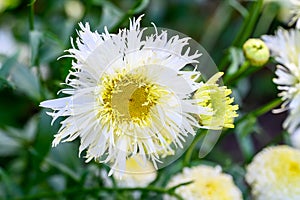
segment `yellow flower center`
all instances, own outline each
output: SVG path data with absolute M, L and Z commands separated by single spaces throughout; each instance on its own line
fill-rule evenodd
M 211 180 L 198 180 L 193 183 L 194 185 L 194 193 L 199 194 L 200 191 L 201 196 L 205 198 L 206 199 L 212 199 L 229 200 L 233 198 L 228 194 L 229 185 L 228 184 L 228 180 L 223 178 L 224 177 L 214 177 L 216 178 L 211 178 Z
M 275 152 L 273 157 L 271 157 L 266 164 L 267 165 L 271 166 L 271 170 L 272 170 L 276 178 L 275 180 L 281 180 L 281 181 L 285 180 L 284 184 L 281 184 L 283 183 L 278 181 L 278 185 L 295 184 L 299 185 L 300 183 L 300 168 L 299 153 L 289 149 L 282 149 L 281 151 L 277 151 Z
M 105 114 L 109 114 L 112 120 L 119 122 L 134 122 L 140 125 L 147 125 L 149 121 L 149 117 L 151 109 L 154 105 L 156 105 L 161 95 L 161 88 L 158 86 L 146 80 L 142 75 L 138 74 L 134 74 L 122 72 L 121 73 L 117 73 L 117 75 L 113 77 L 109 76 L 104 76 L 102 83 L 104 89 L 101 94 L 103 105 L 105 109 Z
M 148 115 L 151 107 L 154 103 L 148 103 L 147 99 L 149 92 L 146 87 L 140 87 L 137 85 L 133 83 L 131 83 L 127 85 L 122 85 L 122 82 L 118 92 L 112 93 L 110 97 L 111 103 L 112 108 L 116 109 L 123 117 L 125 119 L 138 118 L 142 119 L 143 117 Z M 108 100 L 107 98 L 106 101 Z
M 289 170 L 290 174 L 297 176 L 300 176 L 300 167 L 299 163 L 293 162 L 291 162 L 289 166 Z

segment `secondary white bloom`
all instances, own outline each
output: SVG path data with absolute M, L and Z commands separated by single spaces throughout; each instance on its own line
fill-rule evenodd
M 300 29 L 300 0 L 290 0 L 292 6 L 291 8 L 291 12 L 292 16 L 291 20 L 289 24 L 292 25 L 295 23 L 296 23 L 296 28 L 299 29 Z
M 88 22 L 84 25 L 80 23 L 79 36 L 76 40 L 76 45 L 72 42 L 73 48 L 68 50 L 68 57 L 74 58 L 72 69 L 66 79 L 66 84 L 70 87 L 62 90 L 62 93 L 72 96 L 42 102 L 40 106 L 50 108 L 55 112 L 49 113 L 53 118 L 53 122 L 61 116 L 67 117 L 61 122 L 61 127 L 53 142 L 53 146 L 58 145 L 61 141 L 68 142 L 80 137 L 81 141 L 79 149 L 79 154 L 86 149 L 87 162 L 93 159 L 112 165 L 110 176 L 115 170 L 123 172 L 126 170 L 126 160 L 138 154 L 144 162 L 151 160 L 157 169 L 156 163 L 160 162 L 162 155 L 172 154 L 174 150 L 171 147 L 171 143 L 182 148 L 186 135 L 195 134 L 194 127 L 200 127 L 195 116 L 212 114 L 211 108 L 205 108 L 198 104 L 206 99 L 191 99 L 191 94 L 204 84 L 195 82 L 201 73 L 194 71 L 180 71 L 186 64 L 195 64 L 200 56 L 198 52 L 190 54 L 189 38 L 181 38 L 177 35 L 168 39 L 168 31 L 159 31 L 155 29 L 156 33 L 145 36 L 145 29 L 140 29 L 140 17 L 130 22 L 130 28 L 121 30 L 116 34 L 110 34 L 105 27 L 105 33 L 91 32 Z
M 280 7 L 279 8 L 278 14 L 278 18 L 280 21 L 285 23 L 291 26 L 292 24 L 293 26 L 296 22 L 296 26 L 299 30 L 300 26 L 300 19 L 299 21 L 300 15 L 300 1 L 298 0 L 264 0 L 264 3 L 276 2 Z
M 144 163 L 141 157 L 141 156 L 130 157 L 126 162 L 126 168 L 128 172 L 129 173 L 123 174 L 117 171 L 112 175 L 116 178 L 116 180 L 118 186 L 123 187 L 144 187 L 148 186 L 151 182 L 155 180 L 157 174 L 154 167 L 152 163 L 148 161 Z
M 68 17 L 75 20 L 80 20 L 84 14 L 84 6 L 80 1 L 76 0 L 69 0 L 71 1 L 67 1 L 64 6 L 64 9 Z
M 181 186 L 175 189 L 175 192 L 180 195 L 183 199 L 188 200 L 242 200 L 242 195 L 240 190 L 236 187 L 234 183 L 231 175 L 223 173 L 220 166 L 213 167 L 202 165 L 190 168 L 184 168 L 182 173 L 176 175 L 172 177 L 167 187 L 173 187 L 186 182 L 194 181 L 190 184 Z M 164 200 L 173 200 L 173 198 L 169 196 L 165 196 Z
M 253 196 L 255 200 L 265 200 L 269 199 L 276 200 L 296 200 L 300 199 L 300 151 L 284 145 L 279 146 L 266 148 L 256 155 L 252 161 L 247 168 L 247 172 L 245 177 L 247 182 L 251 187 Z
M 300 128 L 298 128 L 295 132 L 291 134 L 291 143 L 293 146 L 294 147 L 298 149 L 300 149 Z
M 278 112 L 281 112 L 285 110 L 290 110 L 289 114 L 283 125 L 292 134 L 300 124 L 300 30 L 292 30 L 288 31 L 283 29 L 279 29 L 274 36 L 263 36 L 263 38 L 271 50 L 272 55 L 274 56 L 277 62 L 282 64 L 278 65 L 275 73 L 277 77 L 273 79 L 274 83 L 278 85 L 278 89 L 282 91 L 278 94 L 284 102 Z
M 289 63 L 293 63 L 297 66 L 299 66 L 300 62 L 299 63 L 300 47 L 300 30 L 294 29 L 287 30 L 280 28 L 276 31 L 275 36 L 267 35 L 262 36 L 262 38 L 265 42 L 271 51 L 271 55 L 275 57 L 276 61 L 284 65 Z

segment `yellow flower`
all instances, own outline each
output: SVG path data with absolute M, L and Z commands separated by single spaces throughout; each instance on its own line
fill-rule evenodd
M 234 118 L 238 116 L 236 110 L 238 110 L 238 105 L 231 105 L 235 99 L 228 96 L 233 92 L 225 86 L 220 86 L 217 82 L 219 78 L 223 75 L 223 72 L 219 72 L 212 76 L 203 86 L 198 89 L 194 95 L 195 100 L 201 98 L 206 100 L 199 103 L 199 105 L 212 109 L 214 113 L 213 115 L 207 115 L 203 114 L 199 115 L 199 119 L 200 123 L 203 127 L 208 127 L 211 129 L 219 130 L 223 128 L 234 128 L 234 123 L 233 125 Z
M 247 183 L 252 187 L 252 194 L 256 200 L 264 200 L 268 199 L 277 200 L 300 200 L 300 151 L 284 145 L 279 146 L 266 148 L 255 156 L 252 162 L 247 168 L 246 179 Z
M 181 186 L 176 189 L 175 192 L 185 199 L 198 200 L 241 200 L 242 198 L 241 191 L 235 185 L 232 178 L 229 174 L 222 173 L 221 166 L 212 167 L 203 165 L 200 165 L 195 167 L 189 168 L 184 168 L 182 173 L 176 175 L 169 181 L 168 187 L 172 187 L 185 182 L 194 181 L 187 185 Z M 167 196 L 163 199 L 167 200 L 172 199 L 170 196 Z

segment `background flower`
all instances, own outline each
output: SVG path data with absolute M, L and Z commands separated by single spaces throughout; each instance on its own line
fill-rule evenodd
M 252 187 L 252 193 L 254 198 L 258 200 L 270 199 L 279 200 L 285 199 L 290 200 L 295 200 L 300 198 L 300 151 L 284 145 L 278 146 L 270 147 L 266 148 L 256 155 L 251 163 L 247 166 L 246 180 L 248 184 Z
M 288 116 L 286 112 L 275 115 L 270 112 L 282 103 L 282 99 L 277 98 L 277 84 L 272 83 L 272 78 L 280 79 L 282 83 L 292 83 L 287 86 L 282 86 L 282 92 L 286 92 L 286 96 L 294 100 L 296 76 L 288 71 L 284 63 L 278 63 L 272 58 L 260 68 L 246 66 L 242 46 L 250 38 L 258 38 L 265 34 L 277 38 L 277 30 L 281 25 L 288 33 L 282 36 L 283 43 L 288 43 L 291 47 L 285 45 L 277 47 L 278 54 L 283 55 L 288 60 L 292 59 L 299 45 L 292 41 L 295 23 L 288 24 L 292 16 L 290 7 L 280 6 L 276 3 L 263 4 L 263 0 L 249 1 L 219 1 L 203 0 L 199 1 L 147 0 L 94 0 L 90 1 L 76 0 L 41 0 L 35 1 L 5 0 L 0 3 L 0 138 L 2 147 L 0 151 L 0 199 L 132 199 L 133 194 L 140 194 L 143 200 L 162 199 L 166 195 L 181 199 L 180 195 L 165 186 L 173 176 L 184 168 L 201 164 L 220 165 L 226 172 L 230 173 L 246 199 L 251 198 L 250 187 L 244 183 L 244 166 L 251 161 L 256 151 L 272 144 L 295 144 L 294 135 L 288 135 L 282 123 Z M 60 83 L 67 77 L 76 88 L 82 83 L 93 85 L 90 77 L 98 77 L 100 70 L 94 70 L 98 64 L 110 61 L 124 63 L 117 53 L 107 57 L 112 46 L 102 37 L 114 38 L 116 42 L 121 37 L 127 39 L 130 23 L 129 18 L 137 17 L 145 12 L 141 26 L 149 26 L 153 21 L 159 27 L 156 32 L 154 27 L 144 31 L 141 40 L 145 41 L 150 34 L 166 36 L 167 43 L 162 42 L 159 46 L 164 48 L 177 40 L 174 36 L 183 33 L 192 39 L 186 40 L 189 44 L 182 48 L 183 52 L 175 51 L 179 56 L 189 49 L 189 56 L 198 49 L 201 54 L 197 68 L 202 73 L 196 81 L 195 63 L 188 64 L 177 73 L 163 73 L 170 77 L 176 74 L 183 79 L 195 79 L 197 87 L 190 95 L 194 95 L 200 80 L 208 80 L 214 76 L 218 70 L 224 72 L 223 79 L 212 84 L 216 92 L 221 87 L 220 91 L 232 91 L 235 102 L 227 105 L 239 105 L 239 116 L 235 122 L 229 121 L 228 125 L 235 128 L 221 130 L 222 123 L 209 125 L 215 126 L 220 130 L 206 130 L 194 128 L 196 135 L 189 134 L 178 139 L 177 146 L 165 137 L 161 138 L 165 140 L 165 147 L 172 147 L 169 151 L 153 149 L 164 163 L 156 162 L 158 166 L 157 177 L 150 185 L 143 187 L 121 187 L 118 183 L 115 174 L 108 176 L 110 169 L 107 165 L 97 162 L 84 163 L 84 158 L 78 158 L 80 142 L 84 138 L 84 144 L 90 143 L 90 137 L 81 137 L 79 131 L 72 136 L 78 135 L 78 139 L 51 148 L 54 134 L 58 133 L 62 122 L 70 131 L 71 125 L 66 123 L 67 116 L 58 117 L 51 126 L 52 117 L 45 113 L 50 111 L 39 106 L 40 102 L 49 99 L 70 97 L 72 90 L 64 90 L 67 94 L 58 91 L 70 87 Z M 93 90 L 99 99 L 92 107 L 84 104 L 88 102 L 79 101 L 79 92 L 71 101 L 69 111 L 75 115 L 74 103 L 81 112 L 99 104 L 102 90 Z M 126 52 L 126 57 L 130 64 L 150 57 L 138 51 Z M 119 79 L 112 75 L 117 66 L 104 70 L 107 86 Z M 94 125 L 82 117 L 82 121 L 73 118 L 77 128 L 87 129 Z M 133 40 L 132 46 L 121 45 L 112 52 L 119 52 L 139 46 L 138 38 Z M 128 117 L 128 110 L 122 101 L 113 101 L 113 105 L 121 105 L 120 110 Z M 278 76 L 274 73 L 276 64 L 282 65 L 286 74 Z M 182 87 L 175 77 L 167 83 L 176 89 Z M 82 73 L 80 64 L 87 65 L 87 59 L 91 65 L 89 73 Z M 102 51 L 107 55 L 96 60 L 90 53 Z M 57 58 L 63 55 L 65 49 L 72 49 L 67 54 L 76 55 L 79 61 L 73 57 Z M 286 21 L 277 16 L 282 8 L 286 8 Z M 192 117 L 198 125 L 199 114 L 191 114 Z M 56 102 L 59 108 L 66 102 L 66 99 Z M 297 112 L 291 120 L 297 125 Z M 142 100 L 143 95 L 135 95 L 135 100 Z M 176 107 L 176 103 L 170 103 L 167 108 Z M 133 69 L 130 74 L 137 74 L 139 70 Z M 135 116 L 141 115 L 130 107 Z M 101 160 L 106 159 L 109 154 L 103 154 Z M 110 94 L 109 87 L 105 87 L 106 94 Z M 151 158 L 147 156 L 145 163 L 151 162 Z M 170 29 L 179 31 L 170 35 Z M 126 98 L 117 91 L 117 97 Z M 93 146 L 94 152 L 99 152 L 97 146 Z M 153 77 L 154 73 L 147 73 L 147 77 Z M 209 99 L 205 99 L 205 106 L 209 105 Z M 125 159 L 129 160 L 135 155 L 131 154 Z M 291 1 L 279 1 L 281 5 Z M 118 170 L 124 176 L 131 175 Z M 210 116 L 205 115 L 209 124 Z M 187 37 L 182 35 L 177 41 Z M 97 79 L 97 83 L 102 83 L 102 79 Z M 73 47 L 69 37 L 73 38 Z M 134 140 L 128 146 L 136 144 Z M 156 141 L 160 147 L 164 144 Z M 107 162 L 111 167 L 114 162 Z M 130 78 L 124 74 L 120 77 Z M 169 60 L 163 57 L 164 62 L 174 59 Z M 125 167 L 127 161 L 122 160 Z M 162 34 L 163 29 L 168 34 Z M 125 84 L 121 84 L 124 90 Z
M 293 133 L 291 135 L 291 142 L 292 146 L 298 149 L 300 149 L 300 129 L 298 129 Z
M 221 173 L 222 170 L 220 166 L 212 167 L 204 165 L 200 165 L 195 167 L 189 168 L 184 168 L 182 173 L 173 176 L 168 184 L 168 187 L 172 187 L 186 182 L 192 181 L 192 183 L 176 188 L 175 191 L 176 193 L 181 195 L 184 199 L 191 200 L 241 200 L 242 196 L 240 190 L 235 186 L 231 176 L 227 174 Z M 168 197 L 167 197 L 164 199 L 173 199 Z
M 300 100 L 299 102 L 300 94 L 299 86 L 300 80 L 300 31 L 293 29 L 289 31 L 283 29 L 279 29 L 275 36 L 263 36 L 263 38 L 271 50 L 272 55 L 274 56 L 277 62 L 282 63 L 277 66 L 275 73 L 277 77 L 273 79 L 274 83 L 278 85 L 278 89 L 282 91 L 278 94 L 284 102 L 281 106 L 281 109 L 277 110 L 278 113 L 285 110 L 289 110 L 289 114 L 283 125 L 290 133 L 293 133 L 300 124 L 299 118 Z
M 272 35 L 266 35 L 262 36 L 262 38 L 271 51 L 271 55 L 275 57 L 276 61 L 284 65 L 292 63 L 296 65 L 297 66 L 299 66 L 300 43 L 300 30 L 294 29 L 288 30 L 282 29 L 284 28 L 279 28 L 276 32 L 274 36 Z
M 156 170 L 153 165 L 150 161 L 144 162 L 140 156 L 134 156 L 136 157 L 132 157 L 126 161 L 126 168 L 128 172 L 124 174 L 124 173 L 116 171 L 113 176 L 116 178 L 116 181 L 119 187 L 145 187 L 155 180 L 157 174 Z

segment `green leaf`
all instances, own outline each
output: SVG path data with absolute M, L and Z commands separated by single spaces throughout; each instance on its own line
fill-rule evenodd
M 33 73 L 28 67 L 21 64 L 16 64 L 15 67 L 11 69 L 11 75 L 12 81 L 16 88 L 18 90 L 22 92 L 34 100 L 39 101 L 41 100 L 40 88 L 40 84 L 38 79 L 36 75 L 33 74 Z
M 268 31 L 273 21 L 279 12 L 280 6 L 278 3 L 279 2 L 269 2 L 264 8 L 261 15 L 257 25 L 254 33 L 254 37 L 259 37 L 264 34 Z
M 229 0 L 229 5 L 231 6 L 241 14 L 244 18 L 248 16 L 248 14 L 249 14 L 247 9 L 241 5 L 239 1 L 235 0 Z
M 8 156 L 15 155 L 20 153 L 20 149 L 25 147 L 24 146 L 24 144 L 28 144 L 32 142 L 34 139 L 36 133 L 37 123 L 37 117 L 34 116 L 26 123 L 23 129 L 19 129 L 12 127 L 6 127 L 5 129 L 1 130 L 0 131 L 0 147 L 1 145 L 0 152 L 0 156 Z M 26 149 L 28 147 L 26 146 L 25 146 Z
M 250 160 L 254 154 L 254 145 L 250 134 L 254 132 L 258 129 L 257 124 L 257 118 L 253 116 L 248 116 L 248 118 L 242 122 L 237 125 L 235 134 L 238 141 L 239 146 L 246 161 L 250 161 Z
M 50 63 L 54 61 L 63 54 L 64 50 L 69 47 L 70 43 L 70 35 L 72 35 L 74 31 L 74 27 L 76 24 L 72 21 L 66 21 L 61 25 L 64 29 L 64 33 L 56 33 L 49 31 L 44 31 L 42 41 L 43 43 L 39 49 L 39 61 L 41 64 L 44 63 Z
M 37 129 L 37 122 L 38 124 L 37 117 L 35 116 L 33 116 L 25 125 L 23 128 L 24 129 L 19 129 L 12 127 L 8 127 L 7 130 L 8 134 L 13 138 L 21 140 L 24 142 L 29 143 L 33 141 L 35 137 Z
M 110 2 L 104 1 L 102 6 L 103 6 L 102 10 L 103 9 L 101 18 L 101 22 L 99 27 L 104 28 L 102 27 L 107 26 L 108 29 L 110 29 L 118 24 L 119 21 L 124 14 L 125 13 L 112 3 Z
M 128 18 L 130 18 L 134 15 L 139 13 L 140 12 L 145 9 L 149 2 L 149 0 L 137 0 L 134 5 L 125 13 L 120 16 L 118 21 L 112 26 L 110 26 L 109 30 L 113 32 L 120 28 L 123 24 L 123 23 L 128 21 Z M 111 18 L 111 15 L 110 16 Z
M 241 66 L 244 62 L 245 60 L 243 52 L 240 48 L 232 47 L 229 50 L 229 54 L 231 59 L 231 63 L 227 71 L 227 74 L 230 75 L 236 73 L 238 70 L 240 65 Z
M 249 10 L 248 14 L 244 20 L 243 19 L 243 24 L 236 37 L 234 41 L 233 42 L 233 46 L 241 47 L 246 40 L 250 37 L 256 25 L 256 23 L 261 12 L 263 5 L 263 0 L 258 0 L 253 2 Z
M 17 64 L 18 60 L 17 60 L 18 58 L 18 54 L 14 54 L 13 56 L 6 59 L 2 65 L 0 69 L 0 76 L 1 78 L 5 78 L 5 79 L 9 76 L 10 72 L 11 69 Z
M 0 152 L 0 156 L 4 157 L 6 156 L 10 156 L 18 154 L 19 151 L 21 147 L 21 144 L 16 140 L 12 137 L 8 136 L 10 135 L 7 131 L 3 130 L 0 130 L 0 147 L 1 145 Z
M 8 77 L 12 68 L 17 64 L 18 54 L 14 54 L 14 55 L 4 60 L 4 62 L 1 67 L 0 70 L 0 89 L 2 89 L 6 87 L 12 88 L 13 86 L 13 84 L 8 79 Z
M 242 192 L 244 196 L 250 196 L 249 192 L 250 192 L 248 187 L 245 182 L 245 173 L 246 173 L 245 169 L 237 164 L 231 163 L 233 164 L 223 167 L 224 172 L 227 173 L 231 174 L 233 176 L 234 182 L 239 188 Z
M 220 2 L 218 6 L 215 10 L 213 14 L 210 18 L 204 31 L 202 35 L 201 44 L 205 47 L 208 52 L 211 52 L 213 47 L 217 45 L 219 45 L 220 37 L 223 34 L 224 30 L 228 25 L 233 12 L 234 11 L 227 1 L 231 1 L 229 0 L 220 1 Z
M 37 152 L 38 152 L 39 157 L 34 157 L 36 158 L 32 161 L 34 162 L 34 166 L 39 167 L 40 163 L 43 161 L 42 158 L 46 157 L 51 147 L 52 139 L 53 141 L 53 136 L 57 131 L 58 128 L 57 123 L 54 123 L 54 127 L 51 126 L 51 122 L 52 118 L 46 114 L 45 110 L 42 110 L 40 113 L 38 125 L 37 130 L 37 136 L 33 145 L 33 149 Z
M 80 180 L 80 174 L 77 173 L 73 170 L 74 169 L 67 166 L 63 163 L 57 161 L 43 155 L 37 150 L 33 148 L 32 148 L 28 151 L 32 152 L 30 153 L 36 157 L 34 158 L 38 158 L 38 160 L 43 161 L 43 163 L 48 165 L 58 170 L 65 175 L 70 177 L 73 180 L 77 182 L 81 181 Z
M 7 79 L 0 77 L 0 90 L 6 88 L 13 88 L 13 84 L 12 86 L 11 81 L 10 83 Z
M 1 185 L 5 186 L 3 188 L 4 192 L 6 195 L 6 199 L 12 199 L 18 195 L 20 195 L 20 189 L 11 179 L 9 174 L 7 174 L 5 170 L 1 167 L 0 168 L 0 187 Z
M 142 12 L 142 11 L 146 9 L 146 8 L 149 4 L 150 0 L 141 0 L 137 1 L 137 2 L 132 9 L 133 14 L 137 14 Z
M 38 54 L 41 41 L 42 41 L 43 35 L 42 33 L 36 30 L 32 30 L 34 31 L 30 31 L 29 36 L 30 40 L 31 52 L 31 66 L 34 66 L 38 64 Z

